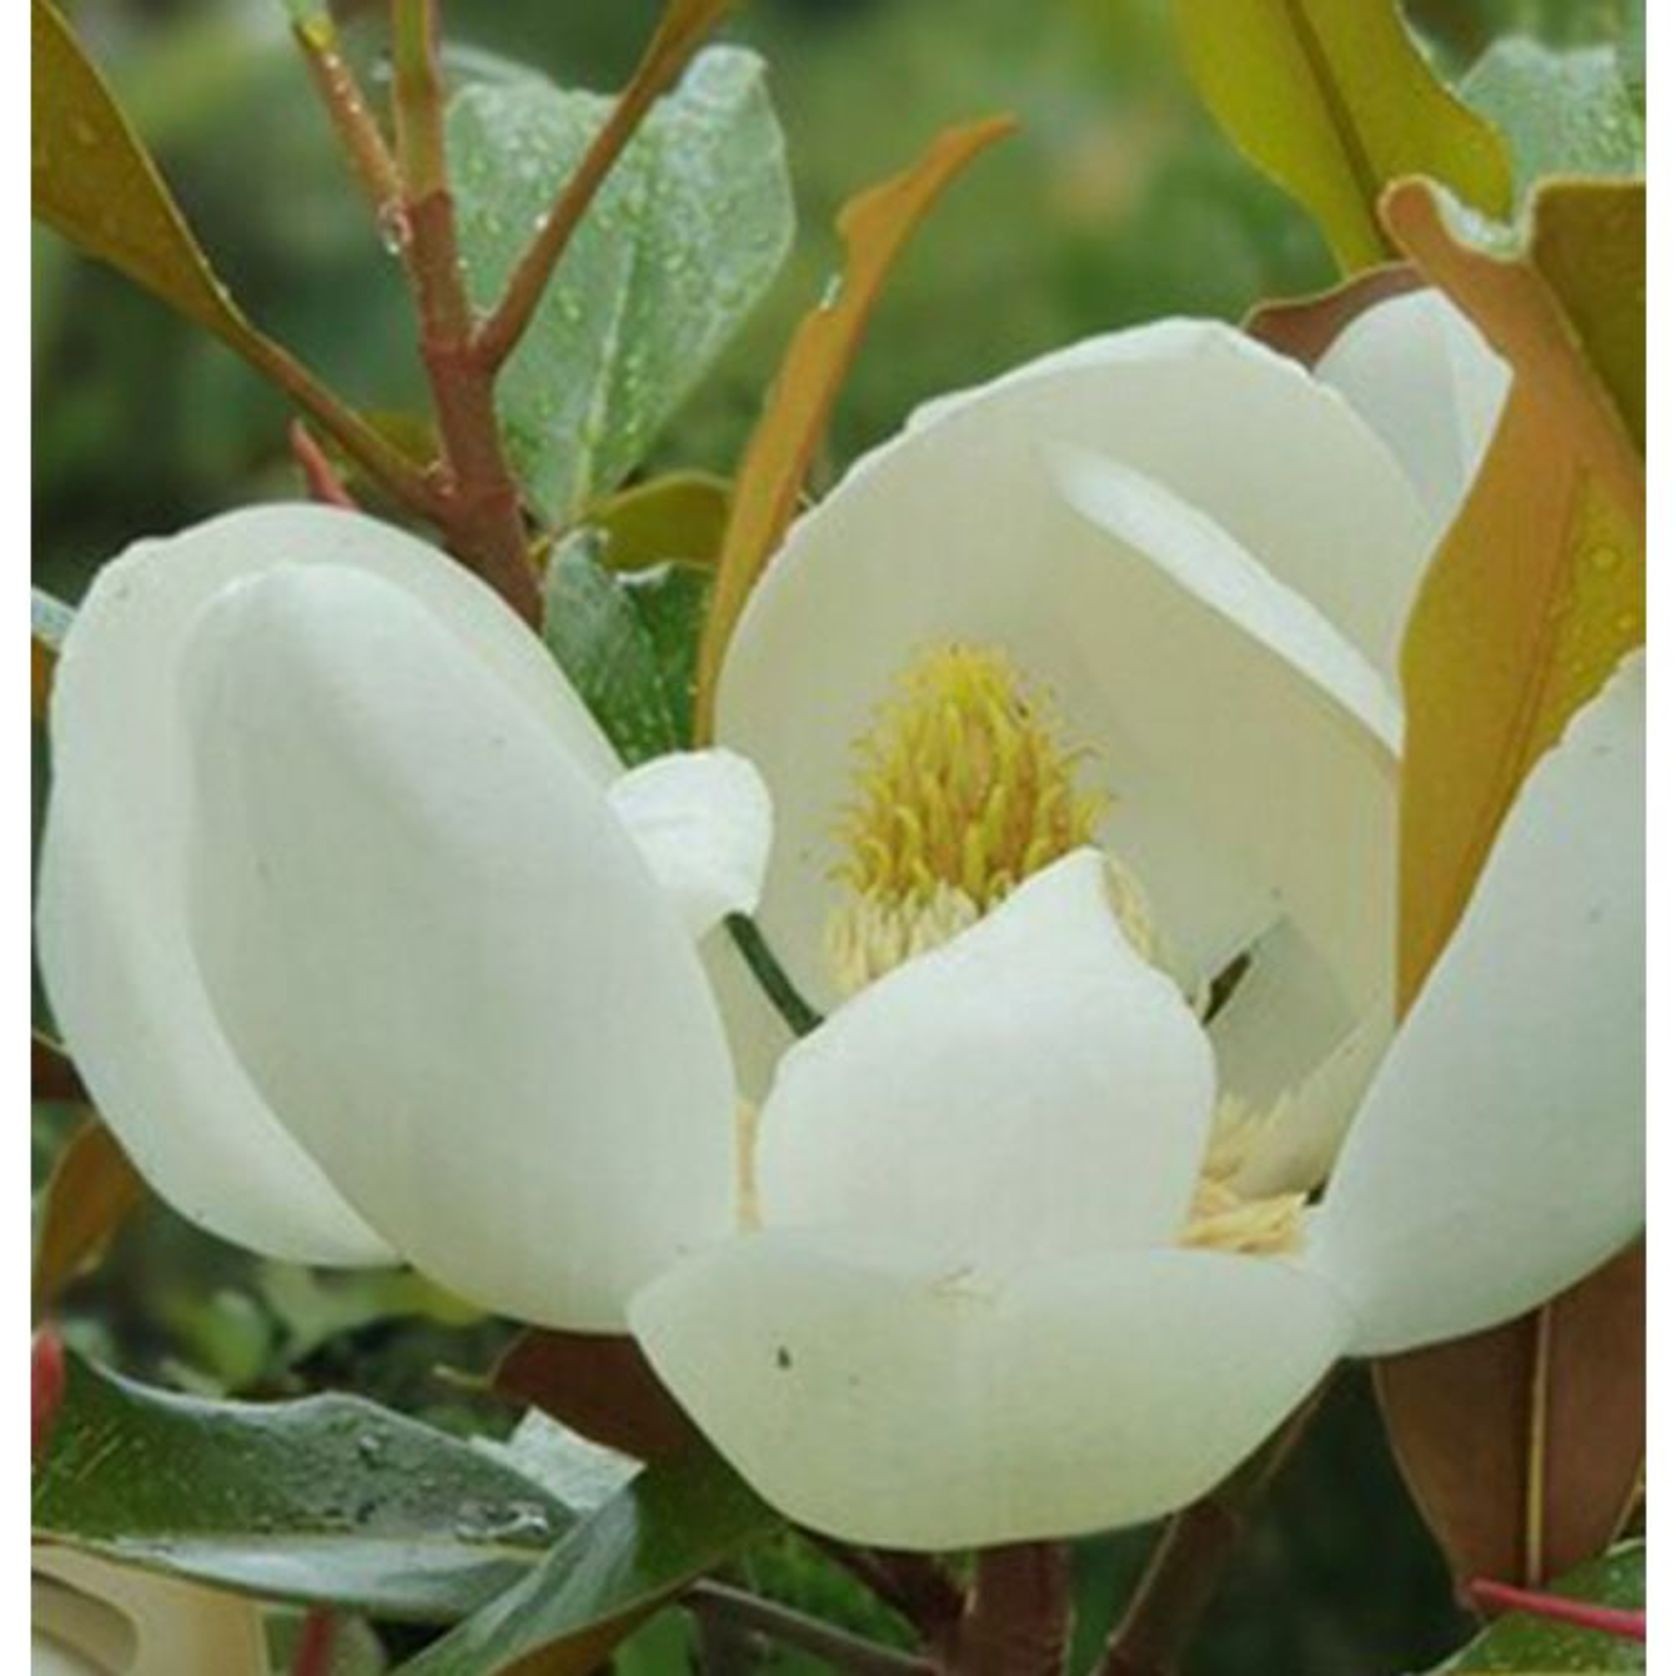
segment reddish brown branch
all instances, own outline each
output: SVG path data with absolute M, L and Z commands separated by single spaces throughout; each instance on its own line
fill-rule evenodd
M 352 510 L 357 509 L 357 503 L 344 485 L 326 454 L 301 419 L 294 419 L 289 427 L 288 436 L 292 452 L 304 479 L 310 497 L 319 503 Z
M 1644 1610 L 1613 1608 L 1549 1593 L 1518 1588 L 1491 1580 L 1470 1581 L 1465 1592 L 1478 1607 L 1494 1611 L 1516 1611 L 1581 1629 L 1594 1631 L 1637 1642 L 1646 1641 L 1646 1615 Z
M 477 336 L 476 347 L 486 367 L 497 371 L 521 340 L 574 233 L 613 168 L 659 95 L 672 85 L 733 0 L 672 0 L 633 74 L 579 164 L 564 185 L 533 240 L 519 260 L 501 298 Z

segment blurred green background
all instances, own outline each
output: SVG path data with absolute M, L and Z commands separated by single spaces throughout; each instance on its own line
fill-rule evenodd
M 891 431 L 917 401 L 1084 334 L 1176 311 L 1237 318 L 1260 297 L 1319 288 L 1334 276 L 1312 225 L 1235 155 L 1200 110 L 1175 57 L 1166 0 L 751 0 L 725 33 L 762 51 L 789 145 L 801 221 L 796 250 L 769 298 L 660 442 L 653 463 L 731 467 L 792 324 L 820 291 L 836 260 L 832 212 L 855 188 L 903 165 L 941 124 L 999 110 L 1017 112 L 1024 132 L 977 165 L 928 223 L 893 280 L 841 404 L 824 471 Z M 396 272 L 340 173 L 333 145 L 291 49 L 281 0 L 81 0 L 72 18 L 160 159 L 205 244 L 252 315 L 368 408 L 421 411 L 411 330 Z M 299 492 L 284 444 L 285 409 L 239 362 L 123 282 L 40 232 L 34 242 L 36 581 L 73 600 L 95 566 L 137 535 L 168 530 L 238 502 Z M 271 1394 L 347 1384 L 461 1430 L 509 1422 L 436 1368 L 480 1370 L 506 1333 L 412 1281 L 329 1278 L 245 1259 L 152 1208 L 135 1220 L 104 1271 L 72 1292 L 65 1310 L 72 1338 L 142 1376 L 205 1389 Z M 1193 1675 L 1351 1676 L 1422 1669 L 1463 1640 L 1465 1625 L 1385 1451 L 1363 1374 L 1343 1375 L 1306 1448 L 1285 1477 L 1206 1626 Z M 460 75 L 482 74 L 489 53 L 524 59 L 562 82 L 611 88 L 624 78 L 658 11 L 656 0 L 448 0 L 445 10 Z M 1614 39 L 1621 23 L 1613 0 L 1411 0 L 1409 14 L 1446 71 L 1458 72 L 1496 35 L 1521 29 L 1557 45 Z M 790 1545 L 750 1562 L 757 1584 L 881 1634 L 893 1628 L 807 1551 Z M 1148 1543 L 1140 1533 L 1083 1545 L 1080 1647 L 1092 1654 Z M 680 1671 L 689 1656 L 685 1627 L 673 1617 L 644 1633 L 618 1663 L 625 1676 Z M 71 1113 L 37 1112 L 37 1180 Z M 375 20 L 343 16 L 371 76 L 379 75 Z

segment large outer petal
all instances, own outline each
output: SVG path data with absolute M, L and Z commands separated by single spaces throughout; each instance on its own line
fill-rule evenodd
M 284 1259 L 330 1263 L 390 1262 L 393 1255 L 275 1120 L 230 1049 L 205 994 L 186 930 L 187 769 L 177 707 L 177 663 L 185 635 L 201 606 L 230 583 L 281 564 L 342 564 L 382 577 L 425 606 L 603 787 L 621 764 L 538 642 L 496 596 L 452 560 L 396 529 L 357 514 L 314 506 L 282 505 L 234 512 L 164 540 L 142 541 L 102 569 L 75 619 L 55 676 L 51 721 L 54 778 L 39 880 L 38 936 L 44 980 L 77 1065 L 98 1106 L 152 1186 L 185 1215 L 223 1237 Z
M 1328 963 L 1343 996 L 1319 1052 L 1384 1002 L 1392 931 L 1394 778 L 1389 750 L 1310 676 L 1219 610 L 1206 609 L 1147 549 L 1095 526 L 1068 503 L 1053 475 L 1056 449 L 1101 455 L 1163 486 L 1153 525 L 1183 504 L 1197 522 L 1184 540 L 1213 524 L 1385 673 L 1424 554 L 1423 513 L 1395 461 L 1342 400 L 1292 365 L 1219 326 L 1176 322 L 1079 346 L 941 405 L 861 463 L 791 534 L 750 601 L 726 660 L 719 692 L 719 735 L 759 765 L 775 798 L 777 843 L 760 917 L 804 991 L 831 1002 L 821 951 L 835 818 L 850 789 L 851 748 L 905 664 L 928 646 L 956 640 L 999 645 L 1053 693 L 1073 738 L 1093 748 L 1091 776 L 1115 796 L 1099 837 L 1143 879 L 1181 977 L 1203 981 L 1283 914 L 1302 923 L 1301 952 Z
M 1510 383 L 1509 368 L 1489 347 L 1473 324 L 1440 293 L 1424 289 L 1380 303 L 1362 313 L 1338 336 L 1316 367 L 1316 376 L 1340 392 L 1387 443 L 1406 470 L 1427 507 L 1434 542 L 1454 518 L 1488 446 Z
M 765 1224 L 890 1233 L 906 1227 L 971 1263 L 1004 1273 L 1040 1259 L 1171 1241 L 1183 1226 L 1208 1134 L 1216 1080 L 1209 1042 L 1173 984 L 1133 951 L 1107 903 L 1102 858 L 1084 849 L 1032 877 L 980 924 L 870 985 L 786 1054 L 762 1115 L 756 1160 L 760 1207 Z
M 1311 1260 L 1353 1299 L 1361 1315 L 1358 1349 L 1382 1353 L 1475 1331 L 1533 1306 L 1602 1262 L 1632 1238 L 1642 1221 L 1644 1133 L 1644 667 L 1638 653 L 1573 721 L 1561 743 L 1537 764 L 1509 813 L 1469 907 L 1382 1064 L 1345 1147 L 1313 1232 Z
M 186 655 L 184 700 L 198 794 L 191 886 L 196 946 L 221 1023 L 270 1104 L 372 1225 L 413 1262 L 463 1294 L 519 1318 L 585 1329 L 617 1326 L 626 1295 L 681 1252 L 726 1230 L 732 1218 L 734 1088 L 722 1027 L 685 925 L 598 788 L 535 717 L 417 601 L 384 580 L 335 567 L 280 569 L 224 593 L 206 611 Z
M 658 1372 L 721 1451 L 764 1497 L 796 1521 L 850 1542 L 934 1550 L 1059 1537 L 1149 1520 L 1197 1497 L 1246 1456 L 1324 1374 L 1340 1347 L 1348 1320 L 1330 1286 L 1287 1264 L 1175 1248 L 1110 1254 L 1044 1264 L 1006 1282 L 989 1281 L 919 1244 L 781 1232 L 739 1238 L 668 1273 L 633 1301 L 630 1321 Z

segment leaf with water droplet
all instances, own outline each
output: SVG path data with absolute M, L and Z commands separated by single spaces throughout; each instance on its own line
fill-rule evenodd
M 606 537 L 585 529 L 561 543 L 549 559 L 543 590 L 543 635 L 551 651 L 626 762 L 631 765 L 691 743 L 697 641 L 708 595 L 709 572 L 692 564 L 667 562 L 628 573 L 611 572 L 602 562 Z
M 129 1563 L 267 1597 L 361 1609 L 395 1617 L 444 1622 L 468 1613 L 520 1581 L 574 1518 L 544 1487 L 490 1454 L 356 1397 L 332 1395 L 268 1404 L 208 1401 L 139 1386 L 71 1356 L 63 1403 L 46 1453 L 36 1466 L 32 1514 L 36 1535 Z M 478 1517 L 469 1534 L 458 1529 L 468 1506 Z
M 399 1676 L 490 1676 L 538 1653 L 543 1676 L 586 1676 L 650 1611 L 735 1554 L 779 1528 L 780 1520 L 706 1445 L 696 1444 L 689 1451 L 649 1466 L 565 1534 L 522 1582 L 401 1668 Z
M 1616 54 L 1607 45 L 1559 52 L 1525 36 L 1510 36 L 1493 43 L 1459 84 L 1461 97 L 1474 109 L 1497 125 L 1507 140 L 1514 164 L 1516 196 L 1522 200 L 1538 179 L 1555 175 L 1622 176 L 1638 174 L 1644 166 L 1645 128 L 1621 75 Z
M 782 136 L 766 92 L 761 59 L 737 47 L 714 47 L 696 57 L 678 87 L 659 101 L 618 162 L 573 238 L 533 321 L 500 381 L 499 402 L 509 453 L 532 502 L 553 524 L 569 524 L 586 503 L 612 490 L 638 463 L 664 423 L 713 362 L 774 277 L 791 243 L 793 210 Z M 452 102 L 447 121 L 462 247 L 473 300 L 485 308 L 498 299 L 506 278 L 612 106 L 605 97 L 534 81 L 467 87 Z

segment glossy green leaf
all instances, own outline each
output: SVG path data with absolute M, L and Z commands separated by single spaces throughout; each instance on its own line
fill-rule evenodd
M 498 393 L 508 450 L 531 501 L 554 525 L 568 524 L 588 502 L 612 490 L 641 459 L 676 406 L 706 371 L 773 278 L 791 243 L 793 211 L 782 137 L 765 90 L 762 62 L 744 49 L 717 46 L 696 57 L 677 89 L 660 101 L 629 145 L 575 234 L 526 335 L 507 365 Z M 474 301 L 486 308 L 497 299 L 514 264 L 612 106 L 609 98 L 533 82 L 465 87 L 449 109 L 448 140 L 455 171 L 461 245 Z
M 1403 175 L 1429 175 L 1486 216 L 1505 217 L 1512 207 L 1509 163 L 1495 130 L 1461 103 L 1439 82 L 1407 32 L 1394 0 L 1174 0 L 1187 63 L 1201 94 L 1227 133 L 1248 157 L 1311 210 L 1346 273 L 1377 264 L 1391 256 L 1376 210 L 1383 187 Z
M 1562 1625 L 1517 1611 L 1505 1615 L 1435 1673 L 1521 1672 L 1533 1676 L 1552 1676 L 1561 1672 L 1599 1673 L 1646 1670 L 1645 1645 L 1597 1631 Z M 1552 1593 L 1603 1606 L 1639 1609 L 1645 1606 L 1645 1547 L 1641 1542 L 1627 1543 L 1573 1570 L 1553 1585 Z
M 345 1606 L 397 1617 L 446 1622 L 476 1609 L 527 1576 L 572 1518 L 543 1488 L 473 1447 L 356 1397 L 331 1395 L 273 1404 L 206 1401 L 142 1387 L 72 1356 L 65 1398 L 33 1486 L 35 1534 L 135 1564 L 266 1597 Z
M 630 572 L 611 571 L 601 562 L 602 540 L 588 530 L 561 543 L 551 556 L 544 582 L 544 636 L 553 654 L 622 756 L 630 765 L 688 744 L 691 739 L 696 650 L 710 583 L 709 572 L 695 565 L 668 563 Z
M 594 1442 L 536 1407 L 529 1409 L 506 1442 L 482 1438 L 475 1440 L 476 1447 L 542 1486 L 574 1513 L 592 1513 L 619 1492 L 640 1469 L 643 1463 L 619 1451 Z
M 1621 75 L 1616 53 L 1608 46 L 1554 51 L 1527 37 L 1513 36 L 1497 41 L 1477 62 L 1460 84 L 1461 98 L 1500 129 L 1512 154 L 1517 195 L 1521 198 L 1539 178 L 1554 175 L 1626 176 L 1636 174 L 1644 165 L 1644 131 L 1641 118 Z
M 778 1519 L 711 1450 L 701 1448 L 648 1467 L 588 1518 L 577 1524 L 526 1579 L 402 1668 L 401 1676 L 488 1676 L 540 1651 L 542 1676 L 582 1676 L 657 1605 L 778 1526 Z

